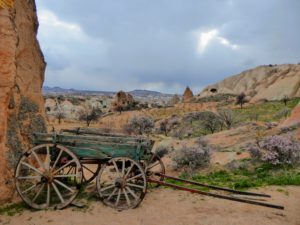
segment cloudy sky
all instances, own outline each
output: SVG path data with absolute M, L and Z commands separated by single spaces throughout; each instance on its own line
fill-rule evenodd
M 36 0 L 40 25 L 38 36 L 47 64 L 45 85 L 81 89 L 114 91 L 119 90 L 147 89 L 172 93 L 182 93 L 184 88 L 188 85 L 197 93 L 205 86 L 242 71 L 260 65 L 265 64 L 300 63 L 300 0 L 91 0 L 87 1 L 77 0 Z

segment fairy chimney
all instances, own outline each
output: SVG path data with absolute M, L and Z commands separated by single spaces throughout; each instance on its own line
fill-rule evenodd
M 183 102 L 190 102 L 193 98 L 194 96 L 192 90 L 187 86 L 184 92 L 183 97 Z

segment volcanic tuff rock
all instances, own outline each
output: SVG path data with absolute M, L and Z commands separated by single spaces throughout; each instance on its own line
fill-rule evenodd
M 209 86 L 204 89 L 197 97 L 199 98 L 217 94 L 239 94 L 243 92 L 250 97 L 252 102 L 258 101 L 262 99 L 271 100 L 279 100 L 286 96 L 290 98 L 296 97 L 300 97 L 300 65 L 292 64 L 285 64 L 281 65 L 276 65 L 260 66 L 243 72 L 237 75 L 229 77 L 218 83 Z
M 186 87 L 186 88 L 183 95 L 183 102 L 190 102 L 192 100 L 194 96 L 192 90 L 188 87 Z
M 134 99 L 132 95 L 123 91 L 118 91 L 120 92 L 117 92 L 114 100 L 112 105 L 112 109 L 116 111 L 120 111 L 124 110 L 128 108 L 134 103 Z
M 37 131 L 45 131 L 44 114 L 44 103 L 41 91 L 42 84 L 44 80 L 44 76 L 45 64 L 43 55 L 36 37 L 38 26 L 38 22 L 36 12 L 36 8 L 34 0 L 30 0 L 22 1 L 15 1 L 15 6 L 11 9 L 0 9 L 0 203 L 11 199 L 14 190 L 13 177 L 13 171 L 20 154 L 25 150 L 29 148 L 32 140 L 32 132 Z

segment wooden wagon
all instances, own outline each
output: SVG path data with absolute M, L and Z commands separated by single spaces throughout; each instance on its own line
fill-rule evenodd
M 284 209 L 283 206 L 268 203 L 263 199 L 257 199 L 258 197 L 269 198 L 272 196 L 264 194 L 242 191 L 200 183 L 193 181 L 171 176 L 165 174 L 165 167 L 160 157 L 152 152 L 154 142 L 148 138 L 106 134 L 100 133 L 98 130 L 76 129 L 74 130 L 63 130 L 58 134 L 54 132 L 50 134 L 40 133 L 36 133 L 34 138 L 36 146 L 24 153 L 21 157 L 16 168 L 15 175 L 16 188 L 23 201 L 33 208 L 38 209 L 45 209 L 50 208 L 61 209 L 71 204 L 83 187 L 87 184 L 96 179 L 97 191 L 103 203 L 111 207 L 121 210 L 137 207 L 143 199 L 147 190 L 147 185 L 153 187 L 161 185 L 213 197 L 262 206 L 279 209 Z M 230 195 L 225 195 L 184 186 L 180 186 L 173 183 L 164 182 L 164 178 L 179 181 L 190 185 L 203 187 L 224 192 L 232 194 Z M 255 196 L 256 199 L 244 198 L 238 196 Z
M 54 208 L 61 209 L 69 205 L 76 197 L 84 185 L 96 179 L 96 184 L 99 195 L 104 204 L 121 210 L 138 206 L 145 196 L 147 187 L 147 178 L 159 176 L 160 181 L 163 177 L 155 174 L 165 172 L 164 166 L 159 157 L 151 152 L 154 142 L 144 137 L 135 137 L 119 135 L 112 135 L 102 134 L 96 130 L 78 129 L 73 130 L 63 130 L 59 133 L 38 133 L 34 134 L 35 147 L 24 153 L 20 159 L 15 172 L 16 188 L 23 201 L 33 208 L 38 209 Z

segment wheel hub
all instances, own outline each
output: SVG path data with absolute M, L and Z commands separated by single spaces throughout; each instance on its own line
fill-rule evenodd
M 52 183 L 54 179 L 54 175 L 49 171 L 46 171 L 43 176 L 42 179 L 42 181 L 46 183 L 47 182 L 48 183 Z
M 125 179 L 119 178 L 118 177 L 115 181 L 115 187 L 120 188 L 124 188 L 126 184 L 127 183 L 123 180 Z

